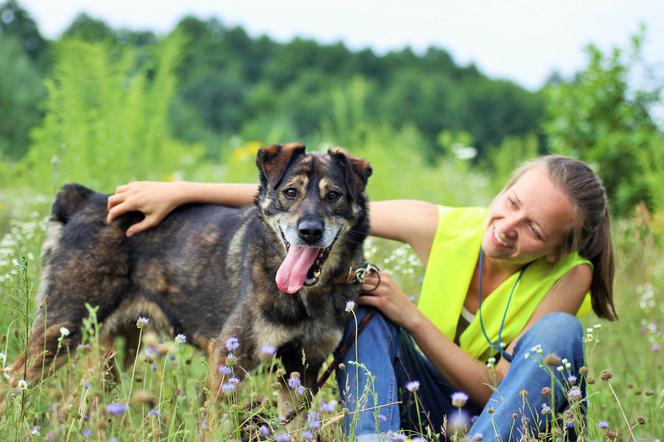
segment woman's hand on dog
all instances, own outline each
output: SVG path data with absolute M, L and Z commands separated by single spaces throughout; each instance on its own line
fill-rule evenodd
M 391 273 L 384 271 L 380 273 L 380 281 L 377 275 L 369 274 L 365 277 L 365 282 L 361 285 L 362 293 L 358 301 L 362 305 L 371 306 L 380 310 L 382 314 L 396 324 L 408 330 L 421 313 L 418 309 L 415 304 L 411 302 L 392 277 Z
M 157 225 L 175 208 L 179 205 L 178 200 L 178 191 L 177 183 L 165 182 L 153 182 L 144 181 L 140 182 L 133 182 L 117 187 L 115 193 L 108 198 L 107 206 L 108 210 L 107 223 L 111 222 L 116 218 L 128 212 L 137 211 L 141 212 L 146 216 L 142 221 L 131 226 L 126 233 L 128 237 Z

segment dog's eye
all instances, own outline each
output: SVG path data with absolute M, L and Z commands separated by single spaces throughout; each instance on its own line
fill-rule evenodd
M 327 193 L 326 197 L 327 201 L 332 202 L 334 202 L 338 200 L 341 196 L 342 195 L 338 192 L 332 191 L 328 193 Z
M 283 191 L 284 196 L 289 199 L 295 199 L 297 196 L 298 195 L 298 191 L 294 188 L 288 188 Z

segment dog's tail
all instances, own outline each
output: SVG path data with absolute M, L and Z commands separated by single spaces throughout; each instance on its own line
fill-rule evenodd
M 66 184 L 57 195 L 52 207 L 51 220 L 66 224 L 83 206 L 87 199 L 95 193 L 93 190 L 78 184 Z

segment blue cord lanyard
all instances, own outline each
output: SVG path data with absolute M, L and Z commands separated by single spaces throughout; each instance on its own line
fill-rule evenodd
M 479 286 L 478 290 L 479 306 L 478 308 L 481 328 L 485 338 L 491 347 L 495 350 L 499 352 L 501 356 L 511 363 L 513 358 L 510 354 L 505 351 L 502 347 L 501 337 L 508 310 L 514 291 L 520 280 L 523 273 L 526 269 L 527 265 L 521 269 L 517 278 L 512 288 L 504 311 L 499 330 L 496 344 L 488 337 L 482 319 L 482 312 L 481 308 L 482 302 L 482 280 L 484 257 L 484 252 L 480 247 L 479 266 Z

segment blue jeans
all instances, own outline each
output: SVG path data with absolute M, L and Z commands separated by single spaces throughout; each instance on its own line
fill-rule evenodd
M 542 404 L 554 408 L 550 400 L 555 397 L 555 410 L 561 413 L 567 404 L 568 375 L 572 374 L 580 378 L 578 372 L 584 361 L 581 324 L 574 316 L 564 313 L 553 313 L 543 317 L 521 337 L 515 348 L 510 369 L 484 407 L 468 401 L 461 410 L 452 405 L 451 395 L 459 390 L 451 386 L 422 354 L 416 349 L 411 337 L 377 312 L 344 357 L 344 368 L 336 371 L 341 399 L 350 412 L 344 419 L 345 432 L 367 440 L 379 440 L 376 434 L 403 431 L 417 431 L 428 426 L 440 434 L 443 419 L 454 420 L 461 414 L 473 419 L 468 433 L 471 438 L 481 433 L 483 440 L 518 440 L 525 428 L 535 435 L 545 427 L 549 414 L 541 414 Z M 556 382 L 555 395 L 543 395 L 542 388 L 552 386 L 551 374 L 537 363 L 542 357 L 552 352 L 572 365 L 562 373 L 551 366 L 552 371 L 565 387 Z M 419 404 L 415 407 L 414 394 L 405 388 L 408 382 L 419 381 L 417 396 Z M 360 308 L 356 315 L 359 322 L 367 312 L 368 308 Z M 352 334 L 356 324 L 352 320 L 343 339 Z M 532 351 L 537 344 L 541 345 L 541 357 Z M 525 398 L 522 390 L 528 391 Z

